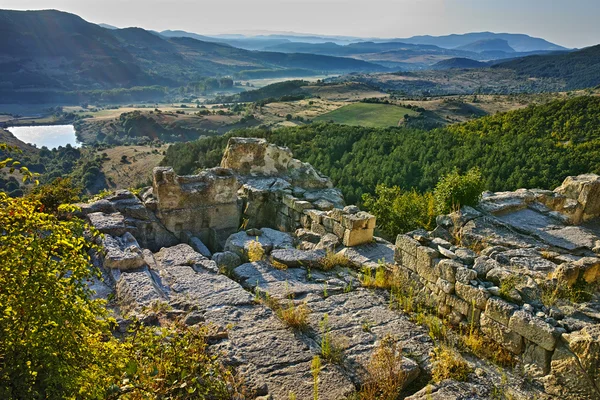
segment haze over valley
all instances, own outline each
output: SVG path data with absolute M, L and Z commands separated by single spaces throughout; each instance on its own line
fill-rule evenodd
M 15 399 L 458 400 L 599 399 L 600 395 L 600 27 L 600 3 L 590 0 L 570 2 L 450 0 L 198 1 L 133 0 L 129 1 L 3 0 L 0 9 L 0 399 Z

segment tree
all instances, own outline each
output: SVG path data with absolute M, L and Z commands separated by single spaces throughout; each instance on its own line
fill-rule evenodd
M 475 206 L 478 204 L 485 186 L 479 169 L 473 168 L 464 175 L 460 174 L 457 169 L 442 178 L 438 183 L 434 191 L 434 195 L 436 204 L 436 210 L 438 214 L 445 214 L 449 212 L 454 208 L 458 208 L 464 206 Z
M 97 351 L 101 345 L 103 336 L 109 334 L 103 301 L 92 300 L 86 281 L 98 277 L 98 272 L 92 268 L 88 251 L 95 247 L 83 237 L 84 222 L 75 218 L 62 221 L 55 216 L 41 211 L 42 203 L 22 198 L 11 198 L 0 191 L 0 225 L 4 231 L 0 239 L 0 379 L 0 398 L 62 398 L 75 393 L 92 365 L 98 362 Z

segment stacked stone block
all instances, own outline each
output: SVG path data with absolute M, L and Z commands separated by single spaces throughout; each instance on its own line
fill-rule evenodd
M 300 228 L 309 230 L 321 236 L 329 234 L 334 234 L 344 246 L 355 246 L 372 242 L 376 220 L 375 216 L 358 210 L 356 206 L 349 206 L 342 208 L 335 208 L 333 203 L 321 197 L 311 198 L 310 202 L 300 191 L 296 190 L 300 197 L 293 196 L 294 191 L 290 189 L 260 190 L 257 185 L 246 185 L 241 188 L 241 193 L 244 203 L 243 208 L 244 212 L 242 217 L 247 228 L 258 227 L 269 227 L 286 232 L 293 232 Z M 337 203 L 341 203 L 341 193 L 339 199 Z M 264 187 L 269 185 L 260 185 Z
M 417 236 L 421 241 L 407 235 L 398 235 L 396 242 L 395 257 L 396 264 L 403 274 L 418 286 L 441 315 L 448 317 L 451 322 L 468 324 L 479 328 L 482 333 L 516 355 L 521 357 L 526 364 L 534 364 L 545 374 L 549 372 L 553 353 L 556 348 L 560 335 L 565 332 L 562 328 L 553 326 L 544 320 L 515 304 L 493 295 L 491 291 L 477 279 L 477 273 L 472 266 L 455 256 L 458 250 L 453 251 L 438 244 L 440 239 L 431 240 Z

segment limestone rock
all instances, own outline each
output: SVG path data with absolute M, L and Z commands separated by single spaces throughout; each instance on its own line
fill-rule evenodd
M 104 261 L 104 266 L 107 268 L 118 269 L 123 271 L 140 268 L 146 264 L 140 247 L 135 238 L 130 233 L 126 232 L 125 234 L 119 237 L 113 237 L 107 234 L 103 240 L 103 246 L 105 250 Z
M 271 252 L 272 259 L 289 267 L 313 267 L 318 265 L 326 254 L 324 250 L 308 251 L 293 249 L 276 249 Z
M 546 350 L 551 352 L 556 347 L 558 332 L 551 325 L 540 319 L 533 316 L 525 311 L 519 310 L 514 313 L 510 318 L 508 327 L 515 332 Z
M 239 232 L 232 235 L 227 239 L 225 246 L 225 251 L 230 251 L 235 253 L 244 260 L 247 260 L 248 249 L 252 242 L 258 241 L 262 247 L 266 254 L 268 254 L 274 249 L 290 249 L 294 248 L 293 243 L 293 239 L 290 234 L 267 228 L 262 229 L 263 234 L 260 236 L 250 236 L 245 232 Z
M 589 174 L 572 177 L 567 177 L 561 186 L 555 189 L 555 192 L 564 196 L 577 202 L 577 209 L 572 215 L 572 223 L 577 224 L 600 216 L 600 176 L 593 174 Z
M 223 252 L 219 252 L 213 254 L 211 259 L 216 262 L 217 265 L 220 270 L 231 271 L 243 263 L 240 258 L 236 253 L 228 251 Z

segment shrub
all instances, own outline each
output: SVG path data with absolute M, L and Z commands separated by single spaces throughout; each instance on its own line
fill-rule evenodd
M 306 304 L 301 304 L 297 306 L 294 304 L 293 300 L 290 300 L 288 305 L 280 308 L 275 313 L 283 320 L 285 324 L 293 329 L 300 331 L 305 331 L 308 327 L 308 315 L 310 314 L 310 310 Z
M 378 227 L 389 237 L 393 237 L 400 233 L 404 233 L 419 228 L 432 229 L 435 221 L 434 202 L 434 196 L 430 193 L 420 194 L 413 190 L 404 193 L 398 186 L 388 187 L 384 185 L 377 185 L 374 196 L 370 194 L 363 194 L 363 203 L 366 209 L 373 213 L 377 218 Z
M 265 252 L 261 244 L 258 240 L 258 237 L 256 240 L 252 241 L 248 244 L 247 254 L 250 262 L 254 262 L 262 260 L 264 258 Z
M 338 266 L 343 267 L 351 267 L 352 265 L 351 261 L 344 255 L 328 250 L 325 256 L 320 260 L 319 265 L 320 269 L 327 271 L 332 269 Z
M 434 192 L 435 201 L 437 214 L 446 214 L 455 209 L 464 206 L 476 206 L 480 199 L 485 186 L 479 169 L 473 168 L 464 175 L 461 175 L 456 169 L 451 173 L 442 177 L 436 186 Z
M 407 380 L 407 374 L 402 365 L 402 348 L 393 337 L 387 336 L 383 338 L 373 353 L 369 363 L 366 368 L 367 374 L 365 382 L 361 388 L 360 395 L 361 400 L 393 400 L 397 399 Z
M 446 379 L 453 379 L 459 381 L 466 381 L 472 369 L 465 359 L 455 350 L 446 346 L 439 346 L 434 349 L 433 359 L 432 376 L 434 382 L 438 383 Z
M 240 379 L 231 369 L 223 367 L 215 356 L 209 353 L 207 346 L 207 339 L 210 332 L 206 326 L 187 326 L 182 323 L 173 323 L 169 326 L 160 328 L 144 326 L 140 323 L 135 323 L 124 340 L 116 349 L 118 358 L 115 362 L 107 365 L 109 374 L 104 387 L 110 388 L 102 397 L 109 398 L 139 399 L 144 398 L 200 398 L 221 399 L 242 398 L 235 395 L 243 394 L 244 389 Z
M 80 200 L 81 188 L 76 186 L 73 182 L 71 178 L 56 178 L 52 183 L 35 187 L 28 198 L 34 201 L 39 201 L 43 207 L 43 211 L 51 213 L 56 213 L 60 204 L 69 204 L 74 203 Z
M 92 269 L 88 251 L 92 246 L 83 238 L 84 223 L 77 219 L 61 221 L 52 214 L 41 212 L 41 203 L 27 199 L 12 199 L 0 191 L 0 224 L 2 231 L 0 238 L 0 342 L 0 398 L 60 398 L 72 396 L 78 391 L 83 382 L 89 379 L 89 372 L 100 360 L 103 338 L 109 334 L 105 310 L 101 301 L 92 299 L 85 281 L 99 276 L 97 271 Z

